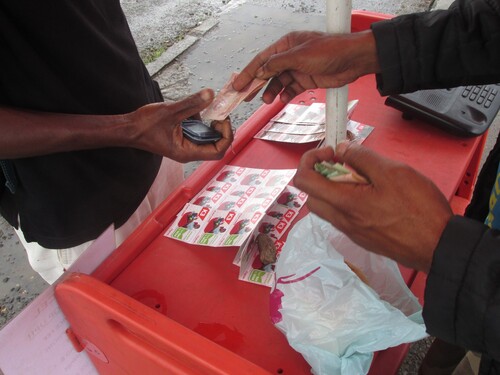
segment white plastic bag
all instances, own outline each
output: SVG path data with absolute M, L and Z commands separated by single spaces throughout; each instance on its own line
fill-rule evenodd
M 285 334 L 290 345 L 304 356 L 316 375 L 329 374 L 366 374 L 370 367 L 374 352 L 421 339 L 426 336 L 420 305 L 405 283 L 395 262 L 385 257 L 368 252 L 354 243 L 329 223 L 310 213 L 294 226 L 289 235 L 284 248 L 276 264 L 276 282 L 271 295 L 271 317 L 276 326 Z M 370 287 L 363 283 L 344 262 L 344 258 L 363 271 L 368 280 Z

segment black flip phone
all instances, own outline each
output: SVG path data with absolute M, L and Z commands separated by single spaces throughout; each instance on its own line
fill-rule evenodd
M 181 124 L 184 136 L 193 143 L 200 145 L 210 143 L 216 142 L 222 138 L 222 134 L 218 131 L 210 127 L 201 121 L 192 119 L 188 119 L 181 122 L 183 123 Z

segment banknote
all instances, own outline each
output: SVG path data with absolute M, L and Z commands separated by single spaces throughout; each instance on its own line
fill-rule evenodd
M 235 91 L 232 86 L 233 81 L 237 77 L 238 73 L 233 73 L 230 79 L 216 96 L 211 104 L 206 109 L 201 112 L 202 119 L 207 120 L 223 120 L 246 98 L 255 93 L 263 87 L 267 81 L 259 79 L 254 79 L 246 88 L 241 91 Z

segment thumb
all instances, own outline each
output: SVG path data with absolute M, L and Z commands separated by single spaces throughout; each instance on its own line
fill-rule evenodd
M 214 94 L 213 90 L 209 89 L 204 89 L 179 101 L 174 104 L 172 108 L 175 114 L 179 121 L 190 117 L 197 114 L 205 108 L 212 102 L 214 98 Z
M 375 180 L 378 175 L 383 175 L 382 170 L 387 166 L 392 163 L 392 161 L 378 154 L 372 150 L 357 143 L 347 141 L 338 144 L 336 148 L 335 154 L 339 162 L 345 163 L 359 174 L 372 182 Z

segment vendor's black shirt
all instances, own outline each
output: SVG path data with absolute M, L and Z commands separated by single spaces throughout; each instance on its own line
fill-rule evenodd
M 150 77 L 141 60 L 118 0 L 49 0 L 45 1 L 27 0 L 0 0 L 0 105 L 41 111 L 80 114 L 117 114 L 130 112 L 145 104 L 162 100 L 158 86 Z M 142 201 L 157 173 L 161 160 L 160 156 L 134 149 L 122 148 L 108 148 L 55 154 L 12 160 L 17 186 L 14 195 L 2 185 L 0 189 L 0 213 L 16 228 L 19 214 L 21 227 L 28 241 L 35 241 L 48 248 L 67 248 L 95 238 L 113 222 L 118 227 L 126 221 Z

